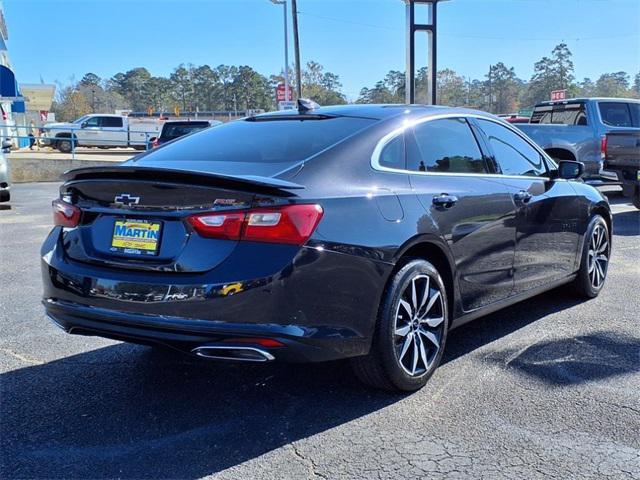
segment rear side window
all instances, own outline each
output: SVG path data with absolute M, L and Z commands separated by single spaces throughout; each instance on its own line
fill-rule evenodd
M 384 146 L 379 158 L 379 164 L 383 167 L 404 170 L 405 168 L 405 146 L 404 135 L 399 135 Z
M 450 118 L 431 121 L 416 125 L 413 129 L 408 131 L 407 146 L 407 168 L 412 171 L 427 172 L 458 173 L 486 173 L 486 167 L 481 152 L 474 136 L 466 120 L 462 118 Z
M 629 104 L 621 102 L 599 102 L 598 106 L 603 123 L 610 126 L 623 127 L 633 127 L 633 124 Z
M 123 125 L 122 118 L 118 117 L 100 117 L 100 126 L 106 128 L 122 128 Z
M 585 103 L 569 103 L 565 104 L 545 105 L 536 106 L 529 123 L 545 124 L 568 125 L 579 125 L 584 126 L 588 125 Z
M 540 176 L 546 175 L 547 171 L 541 155 L 538 151 L 521 137 L 506 127 L 495 122 L 481 119 L 477 119 L 477 124 L 486 137 L 493 153 L 497 164 L 502 174 L 509 175 Z
M 210 129 L 203 130 L 141 157 L 136 163 L 153 166 L 199 169 L 219 173 L 257 175 L 272 175 L 314 155 L 378 121 L 374 119 L 350 117 L 319 117 L 319 119 L 300 119 L 292 115 L 292 119 L 261 119 L 256 121 L 244 120 L 233 121 Z

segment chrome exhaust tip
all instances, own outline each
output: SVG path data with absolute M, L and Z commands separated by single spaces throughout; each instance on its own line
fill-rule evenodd
M 243 346 L 238 346 L 204 345 L 192 349 L 191 353 L 201 357 L 209 359 L 222 360 L 253 362 L 266 362 L 275 360 L 274 356 L 268 352 L 255 347 Z

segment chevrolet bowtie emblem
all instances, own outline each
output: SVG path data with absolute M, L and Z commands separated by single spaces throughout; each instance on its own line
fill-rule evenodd
M 132 205 L 136 205 L 140 202 L 140 197 L 133 196 L 129 194 L 119 194 L 121 195 L 117 195 L 114 199 L 114 203 L 117 204 L 127 206 Z

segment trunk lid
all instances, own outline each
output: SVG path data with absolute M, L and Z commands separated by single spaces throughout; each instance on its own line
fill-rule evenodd
M 304 188 L 299 185 L 275 178 L 248 176 L 231 176 L 208 173 L 145 167 L 117 166 L 113 167 L 93 167 L 69 171 L 64 176 L 65 182 L 61 188 L 61 198 L 81 208 L 83 213 L 79 227 L 64 230 L 63 246 L 70 258 L 82 262 L 127 269 L 184 272 L 203 272 L 213 269 L 227 258 L 237 245 L 238 241 L 207 238 L 199 236 L 188 223 L 186 217 L 194 213 L 249 209 L 257 199 L 295 196 L 289 191 Z M 123 243 L 125 233 L 128 240 Z

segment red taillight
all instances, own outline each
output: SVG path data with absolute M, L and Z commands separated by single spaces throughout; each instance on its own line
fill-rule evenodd
M 52 201 L 54 225 L 65 227 L 74 227 L 78 225 L 81 214 L 80 208 L 59 199 Z
M 193 215 L 187 218 L 189 222 L 199 234 L 205 237 L 233 240 L 239 240 L 245 216 L 245 212 L 238 213 L 236 212 L 228 212 L 226 213 L 217 213 Z
M 301 245 L 305 243 L 314 231 L 323 215 L 322 207 L 318 205 L 289 205 L 281 207 L 252 209 L 248 211 L 238 212 L 199 214 L 188 217 L 189 222 L 199 234 L 205 237 L 262 242 Z
M 302 245 L 313 233 L 323 214 L 322 208 L 318 205 L 290 205 L 285 207 L 270 209 L 258 209 L 248 212 L 242 236 L 243 240 L 262 242 Z
M 603 137 L 602 135 L 600 149 L 601 150 L 600 155 L 601 153 L 601 159 L 604 160 L 606 159 L 606 155 L 607 147 L 608 140 L 606 135 L 604 135 Z

